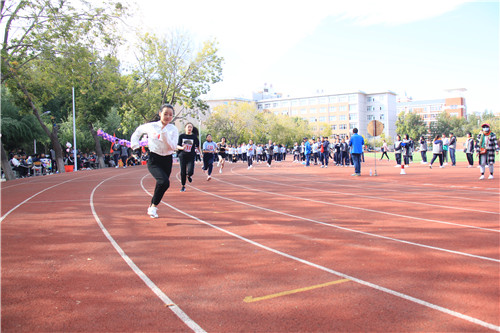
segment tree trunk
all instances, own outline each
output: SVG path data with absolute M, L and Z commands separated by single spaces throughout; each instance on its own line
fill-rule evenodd
M 95 148 L 99 163 L 99 168 L 105 168 L 104 156 L 100 143 L 100 139 L 98 135 L 97 136 L 97 132 L 94 128 L 92 123 L 89 124 L 90 131 L 94 140 L 95 144 Z
M 56 155 L 56 159 L 57 169 L 59 173 L 65 172 L 63 155 L 63 151 L 62 147 L 59 142 L 57 133 L 58 131 L 56 126 L 54 126 L 52 132 L 49 136 L 51 141 L 51 143 Z
M 42 120 L 37 108 L 32 100 L 31 95 L 23 85 L 17 80 L 17 85 L 23 93 L 27 99 L 32 109 L 33 113 L 39 122 L 43 130 L 50 139 L 53 148 L 56 154 L 56 160 L 57 166 L 59 173 L 65 172 L 64 166 L 63 155 L 63 151 L 58 138 L 58 129 L 57 124 L 53 124 L 52 130 L 51 132 Z
M 1 156 L 1 166 L 4 172 L 6 180 L 12 180 L 16 178 L 14 173 L 9 162 L 8 156 L 3 146 L 3 144 L 1 140 L 1 134 L 0 136 Z

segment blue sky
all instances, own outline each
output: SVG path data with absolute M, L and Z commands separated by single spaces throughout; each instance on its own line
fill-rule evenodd
M 445 89 L 464 88 L 469 112 L 489 110 L 500 112 L 499 21 L 499 5 L 497 1 L 467 2 L 457 0 L 385 1 L 311 1 L 298 3 L 280 0 L 243 2 L 218 0 L 208 1 L 187 0 L 176 4 L 142 0 L 138 5 L 146 23 L 144 28 L 159 34 L 169 29 L 183 29 L 191 32 L 196 41 L 215 37 L 219 43 L 220 53 L 225 59 L 223 82 L 214 85 L 208 97 L 215 98 L 240 97 L 250 98 L 252 92 L 262 89 L 264 83 L 272 84 L 275 91 L 292 96 L 312 95 L 318 90 L 328 94 L 362 90 L 366 93 L 390 90 L 400 94 L 406 93 L 416 100 L 448 97 Z

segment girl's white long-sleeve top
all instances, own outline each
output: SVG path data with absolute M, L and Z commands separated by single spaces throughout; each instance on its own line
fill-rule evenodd
M 178 130 L 173 124 L 169 124 L 164 127 L 160 121 L 143 124 L 138 127 L 132 135 L 131 138 L 131 148 L 136 149 L 140 147 L 139 141 L 143 134 L 147 134 L 148 138 L 148 146 L 150 151 L 162 156 L 171 155 L 174 153 L 177 148 L 178 135 Z

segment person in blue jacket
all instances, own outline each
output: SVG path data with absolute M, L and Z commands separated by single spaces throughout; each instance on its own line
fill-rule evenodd
M 362 136 L 358 134 L 358 130 L 359 129 L 355 128 L 353 130 L 353 134 L 350 139 L 349 141 L 349 145 L 351 148 L 351 154 L 355 170 L 355 173 L 351 175 L 353 176 L 360 176 L 361 172 L 361 156 L 363 152 L 364 140 Z
M 312 150 L 311 144 L 310 143 L 307 137 L 305 139 L 304 137 L 305 148 L 305 152 L 306 162 L 305 166 L 307 167 L 310 166 L 310 161 Z

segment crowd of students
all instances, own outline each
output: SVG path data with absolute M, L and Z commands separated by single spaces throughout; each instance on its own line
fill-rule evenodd
M 223 136 L 219 142 L 214 142 L 211 135 L 207 135 L 204 144 L 200 144 L 198 131 L 192 123 L 188 123 L 183 134 L 177 136 L 177 144 L 172 151 L 173 157 L 179 160 L 181 167 L 181 191 L 185 191 L 186 180 L 192 181 L 195 161 L 203 161 L 202 169 L 207 175 L 207 180 L 210 180 L 216 162 L 221 174 L 226 163 L 247 163 L 249 169 L 253 168 L 253 163 L 265 163 L 270 168 L 273 162 L 285 161 L 288 154 L 292 154 L 294 163 L 300 163 L 307 167 L 318 164 L 323 168 L 327 168 L 331 159 L 333 166 L 346 167 L 355 165 L 349 137 L 336 136 L 331 140 L 325 136 L 315 139 L 304 138 L 300 144 L 296 142 L 292 148 L 269 140 L 267 144 L 256 144 L 252 141 L 235 145 L 228 144 Z M 403 139 L 399 134 L 394 143 L 395 167 L 409 166 L 413 159 L 413 154 L 417 151 L 421 153 L 422 164 L 427 164 L 431 170 L 435 160 L 439 161 L 440 168 L 445 167 L 450 160 L 452 166 L 456 166 L 457 137 L 451 133 L 436 136 L 432 141 L 432 158 L 430 162 L 427 161 L 428 144 L 425 138 L 421 137 L 417 144 L 406 134 Z M 484 176 L 487 165 L 490 172 L 489 179 L 493 178 L 493 167 L 495 156 L 499 149 L 496 135 L 491 133 L 489 124 L 483 124 L 479 135 L 474 139 L 471 133 L 467 133 L 467 140 L 463 148 L 470 168 L 474 163 L 474 154 L 478 157 L 481 170 L 481 180 Z M 55 152 L 51 150 L 50 155 L 38 154 L 29 156 L 21 150 L 17 152 L 11 151 L 9 157 L 12 168 L 21 177 L 34 176 L 34 165 L 41 166 L 42 174 L 58 172 L 55 157 Z M 117 139 L 111 147 L 110 153 L 104 153 L 104 166 L 117 168 L 149 163 L 150 151 L 144 147 L 132 149 L 123 144 Z M 97 169 L 99 164 L 95 152 L 87 153 L 77 152 L 77 170 Z M 64 157 L 64 165 L 74 165 L 73 152 L 68 149 Z M 381 150 L 382 154 L 380 159 L 389 158 L 387 144 L 384 140 Z M 364 163 L 364 142 L 359 161 Z

